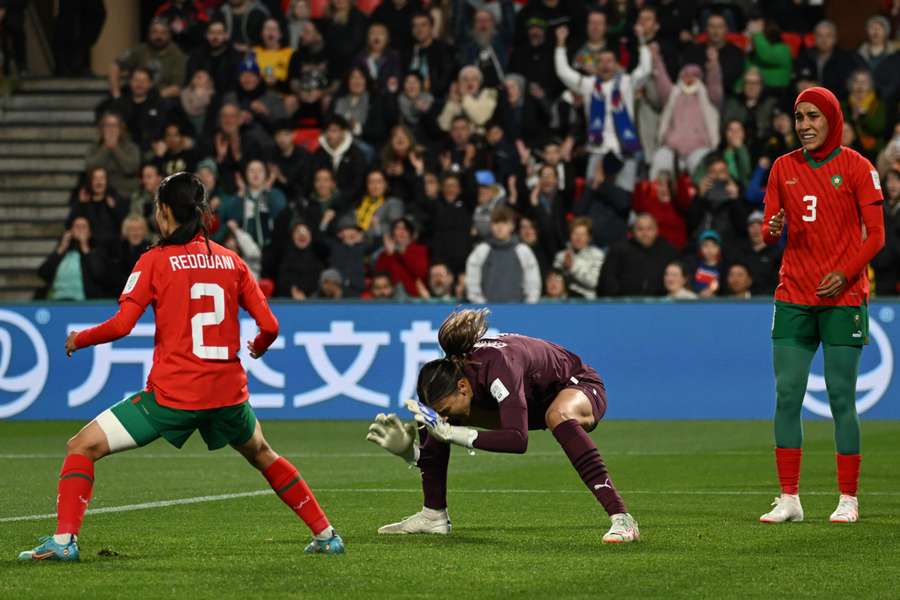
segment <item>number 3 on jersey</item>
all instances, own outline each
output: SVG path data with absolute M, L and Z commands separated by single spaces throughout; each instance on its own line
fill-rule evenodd
M 220 285 L 211 283 L 195 283 L 190 289 L 190 294 L 192 301 L 206 296 L 213 297 L 213 312 L 198 313 L 191 318 L 191 323 L 193 354 L 202 359 L 226 360 L 228 356 L 227 346 L 208 346 L 203 343 L 203 327 L 221 324 L 225 317 L 225 305 L 224 290 Z
M 806 202 L 806 207 L 807 214 L 802 215 L 802 220 L 806 222 L 815 222 L 817 215 L 816 209 L 817 205 L 817 197 L 814 195 L 805 195 L 802 199 L 805 204 Z

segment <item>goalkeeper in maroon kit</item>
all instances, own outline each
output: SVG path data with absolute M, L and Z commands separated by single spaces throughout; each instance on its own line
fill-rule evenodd
M 514 334 L 482 339 L 487 330 L 487 309 L 455 311 L 441 326 L 438 339 L 446 357 L 425 364 L 419 374 L 417 388 L 418 402 L 406 401 L 421 426 L 421 445 L 415 443 L 415 424 L 403 424 L 396 415 L 379 415 L 369 428 L 368 439 L 420 468 L 425 504 L 421 511 L 399 522 L 379 528 L 381 534 L 435 533 L 444 534 L 451 532 L 446 497 L 450 444 L 493 452 L 526 453 L 529 430 L 549 428 L 586 485 L 609 515 L 612 525 L 602 539 L 606 543 L 632 542 L 639 539 L 638 524 L 628 512 L 608 473 L 607 468 L 588 432 L 596 427 L 606 411 L 605 387 L 599 375 L 571 352 L 547 341 Z

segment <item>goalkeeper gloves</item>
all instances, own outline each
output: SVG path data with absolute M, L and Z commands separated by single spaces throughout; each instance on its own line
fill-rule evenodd
M 366 439 L 380 446 L 389 452 L 400 457 L 412 466 L 416 464 L 419 458 L 419 449 L 415 442 L 416 428 L 413 423 L 403 424 L 396 414 L 385 415 L 382 413 L 377 415 L 374 421 L 370 425 Z
M 477 430 L 466 427 L 450 425 L 435 411 L 430 407 L 414 400 L 406 400 L 405 404 L 408 410 L 413 413 L 415 420 L 426 428 L 429 434 L 444 443 L 451 443 L 471 449 L 478 434 Z

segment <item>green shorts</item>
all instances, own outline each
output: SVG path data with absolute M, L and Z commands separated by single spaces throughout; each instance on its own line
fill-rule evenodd
M 232 406 L 222 408 L 203 410 L 182 410 L 159 405 L 152 391 L 143 391 L 115 404 L 110 410 L 138 446 L 144 446 L 161 437 L 177 448 L 181 448 L 195 430 L 199 431 L 209 450 L 215 450 L 228 445 L 242 445 L 252 437 L 256 426 L 256 417 L 248 401 Z
M 802 343 L 817 345 L 821 342 L 830 345 L 863 346 L 868 343 L 869 326 L 867 305 L 855 306 L 808 306 L 776 301 L 773 319 L 772 340 L 795 340 Z

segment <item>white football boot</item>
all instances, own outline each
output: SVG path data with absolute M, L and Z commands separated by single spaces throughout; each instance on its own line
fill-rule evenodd
M 612 524 L 608 531 L 602 538 L 602 543 L 625 543 L 639 541 L 640 535 L 638 525 L 635 519 L 628 513 L 619 513 L 609 517 Z
M 385 525 L 378 529 L 378 534 L 415 534 L 420 533 L 445 535 L 451 533 L 451 523 L 448 514 L 446 510 L 439 511 L 427 508 L 415 514 L 405 518 L 399 522 Z
M 769 523 L 796 522 L 803 521 L 804 515 L 802 507 L 800 502 L 799 495 L 786 494 L 782 494 L 772 503 L 773 509 L 759 518 L 760 522 Z
M 830 521 L 834 523 L 852 523 L 859 520 L 859 508 L 857 496 L 842 495 L 839 497 L 839 502 L 836 509 L 830 516 Z

